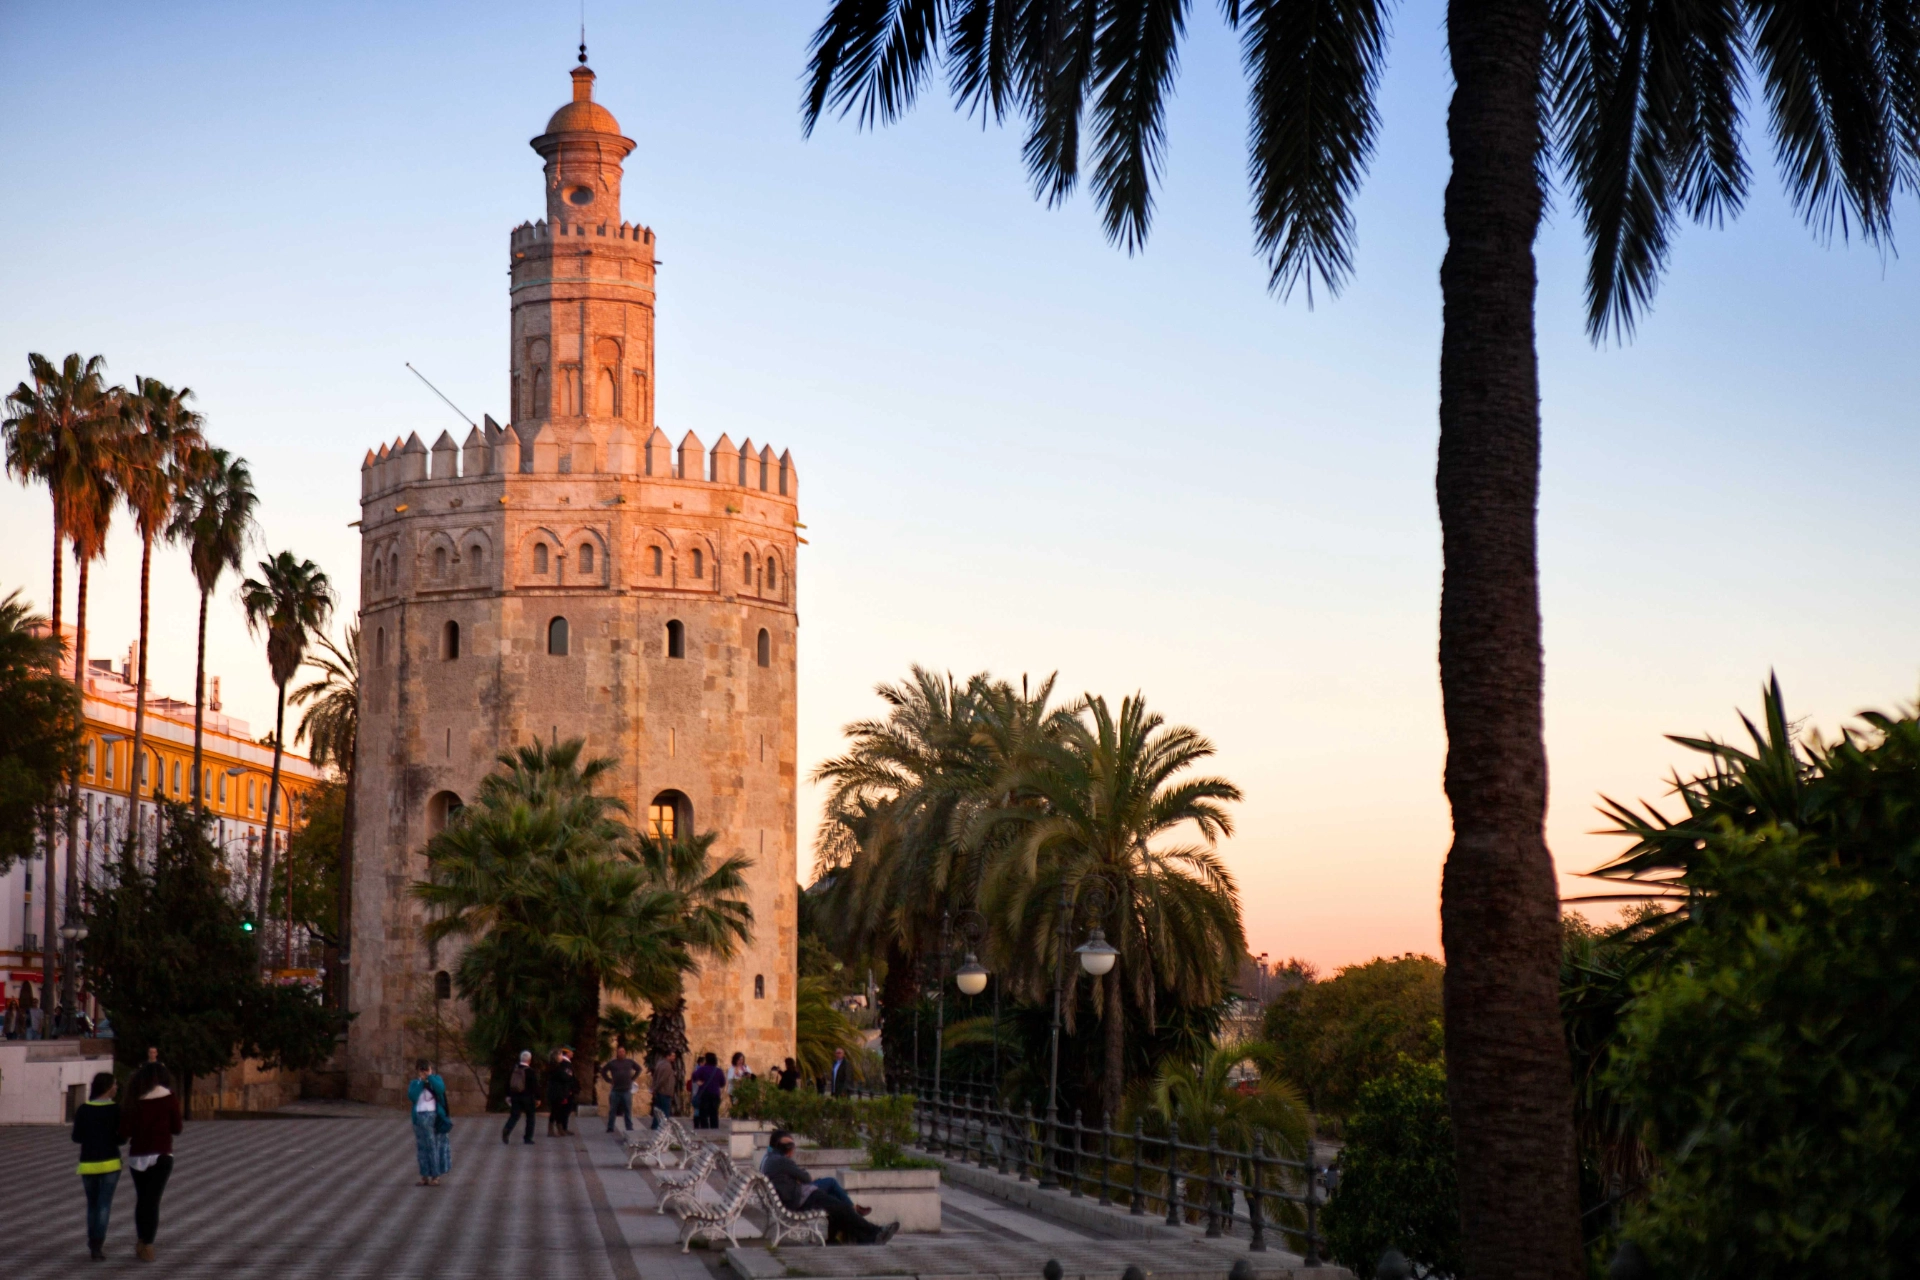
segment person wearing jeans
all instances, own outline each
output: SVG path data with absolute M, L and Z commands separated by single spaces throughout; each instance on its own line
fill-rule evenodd
M 87 1237 L 91 1257 L 96 1260 L 104 1259 L 104 1247 L 113 1197 L 122 1167 L 119 1144 L 119 1107 L 114 1098 L 115 1082 L 111 1072 L 99 1072 L 92 1078 L 89 1100 L 76 1111 L 72 1132 L 72 1140 L 81 1144 L 78 1172 L 82 1179 L 87 1202 Z
M 136 1255 L 143 1261 L 153 1262 L 161 1200 L 174 1164 L 171 1140 L 183 1130 L 182 1106 L 168 1069 L 151 1054 L 148 1062 L 133 1073 L 127 1088 L 127 1101 L 121 1108 L 119 1136 L 130 1143 L 125 1163 L 131 1172 L 136 1192 Z
M 671 1118 L 674 1113 L 674 1098 L 679 1086 L 679 1074 L 676 1066 L 675 1055 L 661 1054 L 656 1059 L 651 1071 L 653 1128 L 657 1130 L 664 1119 Z
M 625 1045 L 616 1046 L 614 1058 L 599 1069 L 599 1075 L 611 1085 L 606 1132 L 614 1132 L 616 1120 L 623 1118 L 627 1132 L 633 1131 L 632 1102 L 634 1086 L 640 1071 L 639 1065 L 628 1057 Z

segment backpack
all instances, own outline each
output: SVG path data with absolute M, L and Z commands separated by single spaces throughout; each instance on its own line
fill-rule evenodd
M 523 1065 L 517 1065 L 511 1072 L 508 1093 L 513 1094 L 524 1094 L 527 1090 L 527 1068 Z

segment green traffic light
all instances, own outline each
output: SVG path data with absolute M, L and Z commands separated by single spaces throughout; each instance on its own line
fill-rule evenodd
M 244 919 L 241 925 L 242 931 L 250 933 L 254 931 L 255 925 L 251 919 Z

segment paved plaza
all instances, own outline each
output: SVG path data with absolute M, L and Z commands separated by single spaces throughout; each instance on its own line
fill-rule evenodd
M 348 1104 L 301 1104 L 302 1116 L 193 1122 L 176 1142 L 176 1169 L 166 1192 L 155 1264 L 135 1260 L 132 1179 L 123 1175 L 116 1197 L 105 1263 L 88 1261 L 76 1150 L 63 1126 L 0 1127 L 0 1275 L 7 1280 L 57 1280 L 125 1272 L 154 1277 L 270 1277 L 274 1280 L 382 1280 L 561 1277 L 571 1280 L 775 1280 L 780 1277 L 1033 1277 L 1050 1257 L 1061 1260 L 1069 1277 L 1114 1277 L 1135 1262 L 1157 1280 L 1221 1280 L 1244 1244 L 1106 1239 L 1104 1232 L 1048 1219 L 952 1183 L 942 1187 L 943 1229 L 938 1235 L 900 1235 L 886 1249 L 789 1247 L 772 1254 L 743 1236 L 743 1249 L 679 1251 L 675 1219 L 658 1214 L 651 1175 L 626 1169 L 620 1145 L 591 1117 L 581 1117 L 574 1138 L 545 1138 L 543 1117 L 533 1146 L 499 1142 L 500 1117 L 460 1117 L 455 1127 L 453 1170 L 438 1188 L 419 1188 L 407 1117 Z M 1278 1280 L 1298 1260 L 1279 1252 L 1253 1256 L 1261 1280 Z

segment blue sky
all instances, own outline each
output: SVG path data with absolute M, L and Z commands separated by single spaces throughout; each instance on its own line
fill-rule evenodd
M 1249 240 L 1241 73 L 1212 5 L 1198 6 L 1169 123 L 1168 163 L 1151 243 L 1135 258 L 1108 247 L 1084 198 L 1050 211 L 1030 197 L 1013 132 L 956 116 L 937 87 L 905 123 L 867 135 L 840 121 L 800 137 L 797 80 L 821 2 L 785 2 L 588 7 L 598 94 L 633 139 L 624 207 L 660 240 L 659 418 L 671 434 L 751 436 L 794 451 L 811 542 L 800 565 L 802 767 L 835 751 L 839 726 L 874 709 L 871 687 L 918 662 L 956 672 L 1059 673 L 1065 690 L 1132 693 L 1216 739 L 1219 770 L 1248 792 L 1227 856 L 1244 889 L 1251 949 L 1333 964 L 1437 946 L 1437 880 L 1448 837 L 1435 652 L 1440 540 L 1432 501 L 1447 90 L 1438 3 L 1397 10 L 1378 154 L 1357 210 L 1356 276 L 1338 300 L 1273 299 Z M 506 415 L 506 233 L 542 211 L 539 160 L 525 144 L 567 95 L 577 4 L 56 4 L 0 7 L 0 378 L 22 378 L 28 350 L 104 352 L 117 379 L 143 373 L 195 387 L 215 438 L 253 461 L 268 544 L 314 558 L 353 589 L 358 461 L 369 444 L 455 422 L 402 366 L 410 359 L 471 414 Z M 1776 669 L 1795 713 L 1829 729 L 1860 708 L 1906 702 L 1916 691 L 1916 273 L 1896 252 L 1816 242 L 1781 198 L 1763 132 L 1749 127 L 1756 196 L 1729 228 L 1684 230 L 1655 308 L 1630 346 L 1594 349 L 1581 333 L 1581 239 L 1563 206 L 1542 234 L 1539 321 L 1546 449 L 1541 514 L 1554 846 L 1563 871 L 1590 867 L 1616 846 L 1593 834 L 1595 796 L 1656 797 L 1679 754 L 1663 733 L 1732 730 Z M 47 598 L 48 528 L 43 494 L 0 489 L 0 587 Z M 190 691 L 192 595 L 182 559 L 162 554 L 154 662 L 158 689 Z M 272 686 L 230 600 L 221 602 L 209 646 L 233 710 L 268 725 Z M 123 532 L 95 579 L 92 654 L 120 654 L 134 634 L 137 548 Z M 802 799 L 803 852 L 818 805 Z

